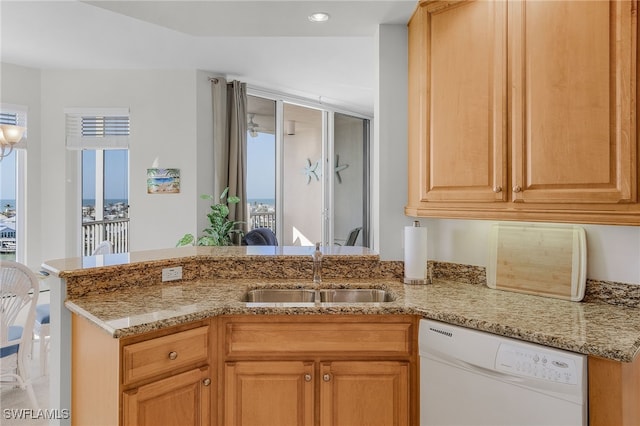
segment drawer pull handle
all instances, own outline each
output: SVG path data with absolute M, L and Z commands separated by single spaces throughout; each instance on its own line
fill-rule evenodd
M 171 360 L 175 360 L 178 356 L 178 355 L 176 351 L 172 351 L 168 354 L 168 358 Z
M 310 382 L 312 379 L 312 378 L 311 374 L 306 374 L 304 375 L 304 379 L 306 382 Z
M 331 379 L 331 378 L 330 374 L 325 374 L 323 375 L 323 379 L 325 382 L 329 382 Z
M 205 378 L 202 383 L 203 383 L 204 386 L 209 386 L 211 383 L 211 379 L 209 378 Z

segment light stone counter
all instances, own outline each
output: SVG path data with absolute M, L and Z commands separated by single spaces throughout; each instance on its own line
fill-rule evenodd
M 640 347 L 640 309 L 615 306 L 600 302 L 579 303 L 496 290 L 483 286 L 440 280 L 425 286 L 406 286 L 395 280 L 384 279 L 331 281 L 323 282 L 321 287 L 374 287 L 388 289 L 395 298 L 394 302 L 354 304 L 333 304 L 319 303 L 303 306 L 268 304 L 260 305 L 243 303 L 242 298 L 247 289 L 265 287 L 314 287 L 310 281 L 292 280 L 253 280 L 196 281 L 176 285 L 166 284 L 86 296 L 66 301 L 66 306 L 73 312 L 85 317 L 115 337 L 123 337 L 218 315 L 233 314 L 267 315 L 272 314 L 305 315 L 330 314 L 411 314 L 575 352 L 628 362 L 633 360 Z

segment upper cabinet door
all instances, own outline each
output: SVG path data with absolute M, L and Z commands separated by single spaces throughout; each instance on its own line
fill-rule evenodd
M 416 205 L 425 202 L 504 202 L 506 198 L 503 188 L 507 184 L 506 90 L 506 36 L 507 2 L 477 1 L 449 2 L 431 2 L 418 8 L 409 26 L 409 80 L 411 89 L 409 95 L 409 176 L 419 176 L 419 181 L 410 178 L 409 187 L 410 204 Z
M 509 73 L 512 158 L 512 200 L 517 203 L 628 203 L 637 201 L 635 105 L 636 75 L 636 3 L 632 1 L 509 1 Z

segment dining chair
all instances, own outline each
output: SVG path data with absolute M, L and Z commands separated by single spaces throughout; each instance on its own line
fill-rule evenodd
M 0 260 L 0 295 L 1 299 L 0 314 L 0 383 L 17 386 L 26 391 L 34 408 L 38 408 L 37 402 L 29 373 L 29 364 L 31 360 L 32 331 L 34 326 L 35 312 L 39 291 L 39 284 L 38 279 L 28 267 L 17 262 L 8 260 Z M 26 308 L 26 321 L 23 320 L 24 315 L 20 313 Z

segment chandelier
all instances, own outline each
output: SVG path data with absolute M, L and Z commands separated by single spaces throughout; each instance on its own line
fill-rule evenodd
M 0 162 L 5 157 L 9 155 L 14 150 L 14 145 L 18 143 L 23 137 L 26 128 L 19 126 L 6 124 L 2 124 L 0 127 Z

